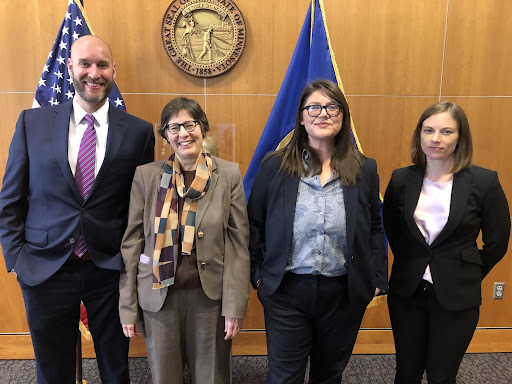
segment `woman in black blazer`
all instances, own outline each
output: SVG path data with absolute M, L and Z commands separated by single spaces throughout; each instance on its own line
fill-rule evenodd
M 476 328 L 481 300 L 481 281 L 506 253 L 510 232 L 510 215 L 507 201 L 496 172 L 472 165 L 472 143 L 468 120 L 463 110 L 455 103 L 441 102 L 428 107 L 420 118 L 412 137 L 412 166 L 395 170 L 385 193 L 383 216 L 385 228 L 394 257 L 389 286 L 388 303 L 396 350 L 397 369 L 394 383 L 420 383 L 425 369 L 430 383 L 455 383 L 459 365 Z M 476 242 L 481 230 L 483 246 L 480 250 Z
M 254 182 L 248 206 L 250 227 L 251 280 L 264 307 L 268 356 L 268 369 L 267 382 L 273 384 L 303 383 L 309 356 L 310 366 L 309 383 L 340 383 L 343 371 L 350 357 L 366 307 L 375 295 L 387 289 L 387 260 L 379 211 L 379 178 L 375 160 L 365 157 L 354 145 L 351 139 L 350 114 L 346 99 L 339 87 L 331 81 L 317 80 L 307 85 L 301 95 L 296 117 L 296 123 L 291 140 L 283 149 L 269 155 L 262 163 Z

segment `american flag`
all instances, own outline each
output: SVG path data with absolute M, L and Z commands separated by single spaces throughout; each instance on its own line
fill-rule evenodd
M 56 105 L 72 100 L 75 92 L 72 80 L 68 72 L 67 63 L 70 56 L 70 48 L 73 42 L 81 36 L 94 34 L 89 24 L 80 0 L 68 0 L 68 6 L 67 11 L 45 65 L 36 90 L 33 107 Z M 115 83 L 108 99 L 117 109 L 126 110 L 125 103 Z

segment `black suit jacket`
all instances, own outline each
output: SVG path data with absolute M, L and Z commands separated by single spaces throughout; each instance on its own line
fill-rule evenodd
M 249 201 L 248 209 L 250 226 L 251 282 L 254 288 L 261 277 L 262 281 L 259 290 L 268 295 L 273 294 L 279 286 L 284 275 L 292 239 L 293 225 L 298 189 L 299 177 L 278 172 L 282 158 L 274 157 L 263 162 L 255 178 Z M 343 187 L 344 196 L 348 247 L 348 271 L 349 298 L 351 303 L 368 303 L 374 295 L 376 287 L 387 291 L 387 257 L 384 244 L 379 204 L 379 179 L 375 160 L 369 159 L 362 165 L 362 175 L 354 187 Z
M 102 268 L 120 270 L 123 266 L 120 251 L 120 243 L 126 227 L 131 184 L 136 166 L 152 161 L 154 157 L 154 136 L 151 124 L 109 106 L 109 125 L 105 158 L 86 201 L 82 203 L 68 160 L 68 132 L 73 103 L 69 102 L 58 106 L 34 109 L 23 111 L 19 117 L 11 144 L 0 197 L 0 239 L 7 270 L 15 270 L 21 280 L 31 286 L 39 284 L 54 274 L 64 263 L 72 252 L 81 230 L 83 232 L 88 250 L 95 264 Z
M 390 292 L 407 298 L 413 294 L 421 280 L 427 265 L 430 265 L 436 296 L 443 307 L 450 310 L 459 310 L 481 305 L 481 281 L 505 254 L 507 250 L 510 231 L 510 217 L 508 204 L 496 172 L 475 166 L 459 172 L 454 175 L 449 216 L 445 227 L 429 247 L 413 218 L 423 183 L 424 169 L 414 166 L 395 170 L 387 188 L 384 200 L 383 217 L 386 232 L 394 257 L 390 282 Z M 483 249 L 478 250 L 477 239 L 482 230 Z

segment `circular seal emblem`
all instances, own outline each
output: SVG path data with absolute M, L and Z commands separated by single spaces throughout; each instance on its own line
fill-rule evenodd
M 173 0 L 164 14 L 161 31 L 162 41 L 167 54 L 174 64 L 187 73 L 193 76 L 207 78 L 218 76 L 230 70 L 239 60 L 245 48 L 246 42 L 246 26 L 242 13 L 232 0 Z

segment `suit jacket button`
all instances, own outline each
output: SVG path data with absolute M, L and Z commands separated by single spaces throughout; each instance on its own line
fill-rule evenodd
M 86 211 L 83 207 L 81 210 L 81 214 L 85 214 Z
M 75 243 L 75 239 L 74 238 L 70 238 L 69 241 L 70 244 L 74 244 Z
M 204 270 L 206 266 L 206 263 L 205 262 L 201 262 L 201 269 Z
M 198 238 L 203 238 L 204 234 L 202 231 L 199 231 L 197 234 Z

